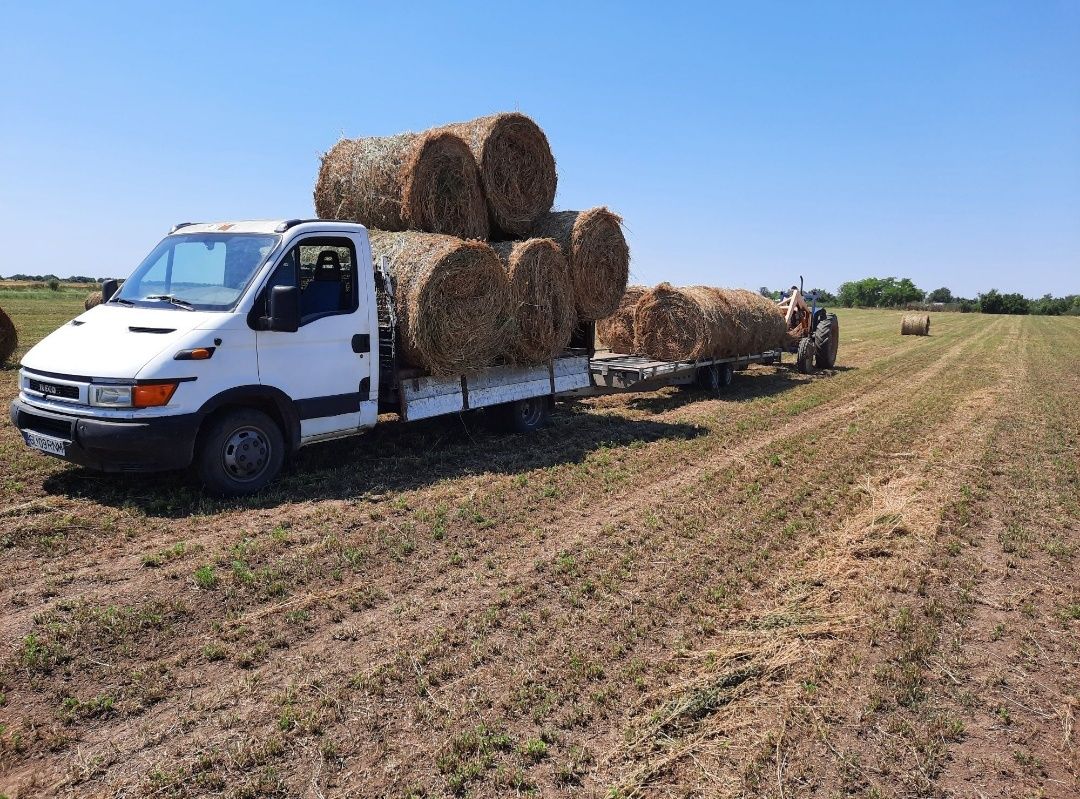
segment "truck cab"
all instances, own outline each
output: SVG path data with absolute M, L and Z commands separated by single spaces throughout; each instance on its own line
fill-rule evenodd
M 378 309 L 372 257 L 366 229 L 359 224 L 314 220 L 178 224 L 106 301 L 62 326 L 31 349 L 22 360 L 18 394 L 9 413 L 29 446 L 84 466 L 107 471 L 155 471 L 195 467 L 202 482 L 215 494 L 252 494 L 274 478 L 290 452 L 305 444 L 353 434 L 376 424 L 379 405 Z

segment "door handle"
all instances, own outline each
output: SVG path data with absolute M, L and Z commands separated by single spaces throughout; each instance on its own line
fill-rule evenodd
M 351 344 L 353 352 L 359 354 L 370 352 L 370 334 L 356 334 L 352 336 Z

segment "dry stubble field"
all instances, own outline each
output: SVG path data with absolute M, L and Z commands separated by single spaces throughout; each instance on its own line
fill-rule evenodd
M 772 368 L 751 368 L 723 398 L 676 390 L 563 405 L 549 429 L 531 437 L 498 437 L 479 423 L 391 424 L 363 438 L 306 450 L 271 494 L 246 502 L 212 502 L 179 477 L 116 480 L 27 452 L 9 424 L 0 429 L 0 610 L 0 794 L 8 796 L 224 796 L 396 797 L 559 795 L 622 797 L 1072 797 L 1080 795 L 1080 553 L 1080 319 L 935 315 L 931 338 L 900 337 L 895 312 L 842 311 L 841 369 L 811 378 Z M 76 313 L 80 297 L 0 293 L 29 342 Z M 0 371 L 0 400 L 14 396 L 16 372 Z

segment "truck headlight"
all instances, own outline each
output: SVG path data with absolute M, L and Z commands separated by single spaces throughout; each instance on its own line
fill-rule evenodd
M 132 387 L 123 385 L 90 385 L 89 390 L 89 403 L 94 406 L 109 407 L 132 407 Z

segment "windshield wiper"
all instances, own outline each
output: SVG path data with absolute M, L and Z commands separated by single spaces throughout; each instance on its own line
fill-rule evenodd
M 134 306 L 133 302 L 127 299 L 119 297 L 115 297 L 109 301 L 114 302 L 125 305 L 130 306 Z
M 160 294 L 156 295 L 149 295 L 143 298 L 147 300 L 160 300 L 165 301 L 189 311 L 195 311 L 196 309 L 194 305 L 184 300 L 178 298 L 174 295 L 168 294 Z

